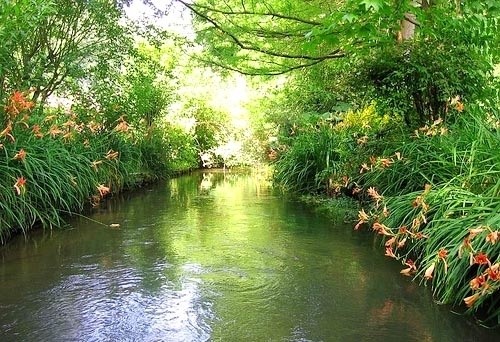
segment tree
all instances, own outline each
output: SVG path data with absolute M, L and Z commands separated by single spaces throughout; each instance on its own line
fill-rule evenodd
M 89 70 L 102 63 L 120 58 L 119 50 L 123 47 L 126 30 L 120 23 L 122 13 L 113 0 L 93 0 L 89 1 L 69 0 L 20 0 L 16 1 L 2 1 L 0 5 L 0 38 L 4 42 L 0 52 L 2 67 L 0 71 L 0 87 L 2 92 L 14 89 L 32 89 L 32 100 L 42 103 L 65 82 L 71 79 L 82 79 L 86 77 Z

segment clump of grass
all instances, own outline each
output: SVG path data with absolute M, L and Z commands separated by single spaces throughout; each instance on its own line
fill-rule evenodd
M 316 211 L 328 217 L 332 222 L 337 224 L 344 223 L 351 223 L 355 221 L 356 217 L 356 213 L 359 208 L 359 202 L 358 202 L 351 198 L 343 197 L 334 198 L 323 196 L 303 195 L 298 198 L 306 204 L 315 208 Z

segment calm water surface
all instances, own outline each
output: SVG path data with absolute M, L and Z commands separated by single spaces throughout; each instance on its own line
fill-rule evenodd
M 349 226 L 336 226 L 301 205 L 274 194 L 266 183 L 254 176 L 219 172 L 189 175 L 112 199 L 88 216 L 92 219 L 106 224 L 119 223 L 122 227 L 114 229 L 80 218 L 69 221 L 70 229 L 34 233 L 26 239 L 19 237 L 0 249 L 0 341 L 491 341 L 500 340 L 500 331 L 483 329 L 464 318 L 434 304 L 428 290 L 418 286 L 398 273 L 402 266 L 385 258 L 380 247 L 371 234 L 355 232 Z

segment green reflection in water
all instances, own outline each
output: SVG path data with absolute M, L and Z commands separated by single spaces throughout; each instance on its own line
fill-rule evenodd
M 71 340 L 218 341 L 489 341 L 498 336 L 498 331 L 486 331 L 434 304 L 427 291 L 399 275 L 400 264 L 390 262 L 381 255 L 379 243 L 371 235 L 352 231 L 352 227 L 334 226 L 301 205 L 274 194 L 265 180 L 254 175 L 211 172 L 192 174 L 112 199 L 92 214 L 92 218 L 106 223 L 120 223 L 121 229 L 106 228 L 83 219 L 75 219 L 69 223 L 74 229 L 34 234 L 26 241 L 21 238 L 1 249 L 0 280 L 0 323 L 5 340 L 41 341 Z

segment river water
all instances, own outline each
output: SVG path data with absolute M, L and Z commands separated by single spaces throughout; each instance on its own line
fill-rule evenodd
M 68 230 L 35 231 L 26 238 L 20 236 L 0 249 L 0 341 L 492 341 L 499 340 L 500 330 L 487 330 L 433 302 L 429 290 L 400 275 L 401 265 L 384 257 L 380 244 L 370 233 L 356 232 L 349 226 L 335 225 L 302 205 L 273 193 L 267 182 L 256 175 L 213 172 L 188 175 L 110 199 L 88 215 L 89 219 L 77 218 L 68 221 Z M 120 224 L 120 228 L 105 227 L 113 223 Z

